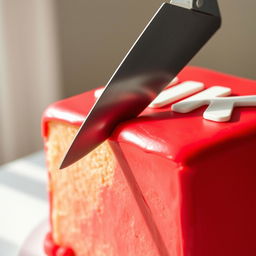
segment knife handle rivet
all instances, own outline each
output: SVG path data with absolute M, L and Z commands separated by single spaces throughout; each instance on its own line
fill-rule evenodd
M 197 0 L 196 2 L 196 6 L 199 8 L 201 8 L 203 6 L 204 2 L 204 0 Z

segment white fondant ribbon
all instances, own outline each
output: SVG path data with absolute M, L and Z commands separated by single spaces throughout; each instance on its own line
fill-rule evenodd
M 183 113 L 187 113 L 192 111 L 200 107 L 205 105 L 209 105 L 202 116 L 207 120 L 219 122 L 228 122 L 231 118 L 234 107 L 252 106 L 256 106 L 256 96 L 248 96 L 226 97 L 222 97 L 231 95 L 231 89 L 226 87 L 214 86 L 204 91 L 186 99 L 182 101 L 172 105 L 171 109 L 175 112 Z
M 151 108 L 160 108 L 164 106 L 172 103 L 182 99 L 185 97 L 189 96 L 194 93 L 198 92 L 204 89 L 204 84 L 200 82 L 191 81 L 187 81 L 180 84 L 170 88 L 166 89 L 160 93 L 156 99 L 148 106 Z
M 225 122 L 230 120 L 232 116 L 232 114 L 234 107 L 248 107 L 256 106 L 256 95 L 254 96 L 246 96 L 232 97 L 228 97 L 218 98 L 211 100 L 209 106 L 204 113 L 204 118 L 208 120 L 220 122 Z

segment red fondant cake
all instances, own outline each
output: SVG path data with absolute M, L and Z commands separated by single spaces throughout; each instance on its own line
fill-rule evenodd
M 51 233 L 47 236 L 45 248 L 49 256 L 61 255 L 92 256 L 104 255 L 109 256 L 157 256 L 254 256 L 256 252 L 255 234 L 256 224 L 256 163 L 255 159 L 256 137 L 256 109 L 252 107 L 236 108 L 229 122 L 219 123 L 203 119 L 205 106 L 186 114 L 172 112 L 169 105 L 159 109 L 148 108 L 137 118 L 119 125 L 108 140 L 80 161 L 62 171 L 58 170 L 59 164 L 78 129 L 96 100 L 94 90 L 53 104 L 46 110 L 43 120 L 43 128 L 49 173 L 49 189 L 51 209 L 50 213 Z M 191 80 L 205 83 L 206 88 L 217 85 L 232 88 L 232 94 L 241 96 L 256 94 L 256 82 L 195 67 L 187 67 L 178 76 L 180 82 Z

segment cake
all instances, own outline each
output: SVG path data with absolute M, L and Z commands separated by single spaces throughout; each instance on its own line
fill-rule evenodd
M 253 102 L 242 108 L 235 108 L 229 120 L 210 120 L 213 115 L 204 116 L 205 105 L 212 102 L 205 102 L 187 113 L 182 113 L 182 99 L 176 100 L 171 107 L 170 101 L 157 108 L 152 104 L 139 117 L 121 124 L 115 129 L 111 137 L 97 148 L 79 161 L 64 170 L 59 170 L 59 165 L 79 128 L 98 97 L 99 90 L 94 90 L 55 103 L 48 107 L 43 116 L 43 131 L 49 176 L 49 185 L 50 219 L 51 229 L 45 240 L 45 251 L 48 256 L 74 255 L 79 256 L 204 256 L 253 256 L 256 252 L 255 234 L 256 224 L 256 163 L 255 159 L 256 137 L 256 109 Z M 178 76 L 178 85 L 187 81 L 203 83 L 205 90 L 215 86 L 230 88 L 226 93 L 235 96 L 256 95 L 256 81 L 236 77 L 197 67 L 186 67 Z M 219 115 L 221 111 L 214 109 L 214 113 Z M 237 104 L 233 103 L 232 108 Z

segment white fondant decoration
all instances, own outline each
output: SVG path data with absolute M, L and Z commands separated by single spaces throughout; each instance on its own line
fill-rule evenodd
M 171 109 L 176 112 L 183 113 L 187 113 L 196 109 L 202 106 L 207 105 L 211 102 L 214 98 L 222 96 L 229 96 L 231 93 L 231 89 L 226 87 L 219 86 L 215 86 L 207 89 L 177 103 L 172 105 Z
M 102 94 L 104 90 L 104 88 L 100 88 L 102 89 L 97 89 L 94 93 L 95 98 L 99 98 Z
M 166 88 L 174 85 L 178 83 L 179 81 L 178 77 L 175 77 L 166 87 Z
M 231 117 L 233 106 L 229 100 L 230 99 L 222 96 L 229 96 L 231 93 L 231 89 L 226 87 L 215 86 L 188 98 L 182 101 L 172 105 L 171 109 L 175 112 L 183 113 L 187 113 L 205 105 L 210 105 L 204 113 L 204 117 L 205 119 L 219 122 L 223 122 L 228 121 Z M 232 98 L 237 98 L 235 97 L 229 97 Z M 223 98 L 217 98 L 222 97 Z M 231 107 L 231 112 L 230 110 Z
M 160 108 L 166 105 L 174 102 L 191 95 L 204 89 L 204 84 L 200 82 L 191 81 L 187 81 L 180 84 L 167 89 L 166 89 L 159 94 L 156 98 L 149 106 L 151 108 Z
M 254 96 L 247 96 L 227 97 L 223 97 L 217 98 L 212 100 L 209 106 L 205 112 L 204 113 L 204 118 L 208 120 L 220 122 L 225 122 L 230 120 L 231 118 L 234 107 L 247 107 L 245 106 L 251 107 L 256 106 L 256 95 L 252 95 Z

